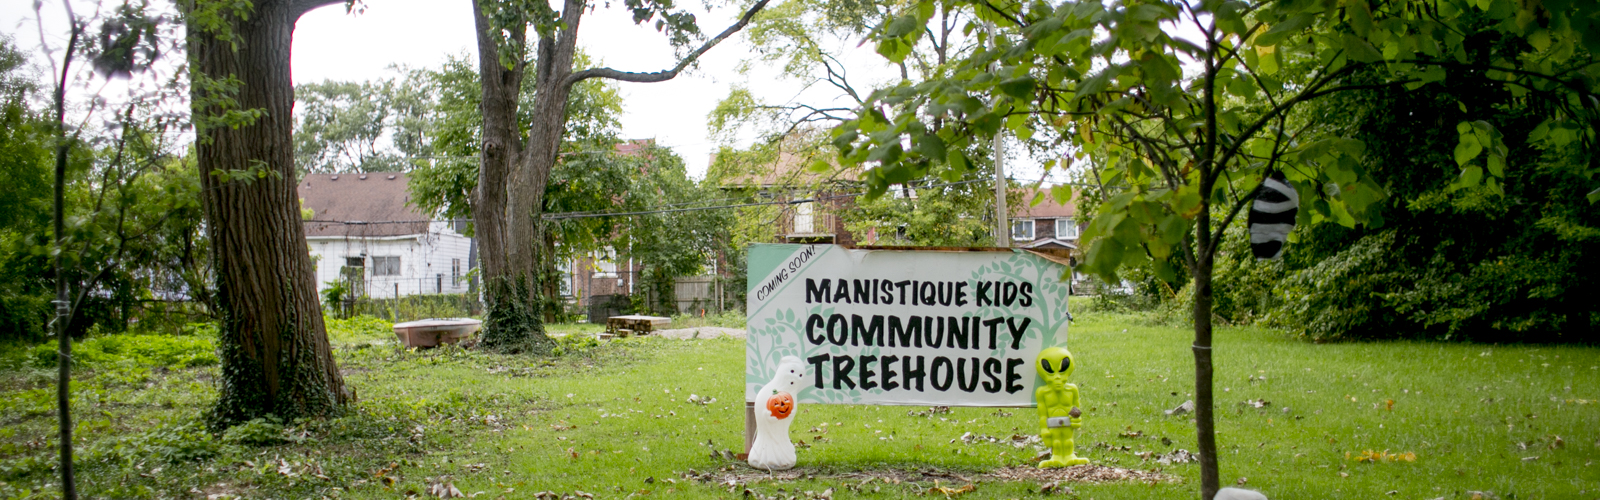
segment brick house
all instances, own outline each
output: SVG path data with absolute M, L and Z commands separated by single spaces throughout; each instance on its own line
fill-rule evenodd
M 1042 203 L 1031 207 L 1025 203 L 1016 209 L 1011 218 L 1011 232 L 1012 246 L 1020 248 L 1046 248 L 1076 250 L 1080 234 L 1087 221 L 1080 220 L 1075 202 L 1071 200 L 1066 204 L 1058 204 L 1046 189 L 1027 191 L 1021 199 L 1030 200 L 1040 191 L 1045 191 Z
M 757 172 L 731 176 L 720 179 L 723 190 L 751 192 L 760 202 L 776 202 L 777 213 L 772 221 L 774 230 L 772 243 L 825 243 L 853 245 L 860 239 L 846 228 L 846 220 L 841 217 L 854 203 L 854 195 L 864 189 L 855 170 L 830 169 L 827 173 L 818 173 L 806 168 L 817 159 L 828 159 L 828 153 L 784 148 L 774 162 L 759 167 Z

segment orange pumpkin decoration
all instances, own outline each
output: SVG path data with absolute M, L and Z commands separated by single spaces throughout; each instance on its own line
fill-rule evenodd
M 789 418 L 794 409 L 794 401 L 792 395 L 786 392 L 777 392 L 769 397 L 766 403 L 766 407 L 774 418 L 781 419 Z

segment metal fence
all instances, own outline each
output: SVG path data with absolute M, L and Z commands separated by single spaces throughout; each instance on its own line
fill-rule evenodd
M 398 299 L 390 298 L 384 299 L 358 298 L 341 302 L 330 312 L 339 317 L 351 317 L 361 315 L 369 315 L 395 322 L 432 318 L 467 317 L 482 314 L 482 305 L 476 294 L 429 294 L 402 296 Z
M 717 314 L 730 310 L 742 310 L 743 305 L 728 285 L 726 278 L 717 276 L 694 276 L 675 279 L 670 311 L 641 311 L 634 303 L 635 294 L 639 296 L 643 303 L 652 306 L 663 303 L 654 290 L 647 287 L 634 287 L 630 295 L 628 287 L 622 286 L 602 290 L 612 292 L 582 296 L 576 299 L 576 305 L 580 315 L 592 323 L 602 323 L 610 316 L 648 312 L 659 314 L 689 314 L 694 315 Z

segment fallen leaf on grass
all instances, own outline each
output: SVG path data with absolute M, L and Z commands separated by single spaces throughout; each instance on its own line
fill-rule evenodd
M 427 494 L 432 497 L 441 498 L 465 498 L 466 496 L 449 481 L 434 483 L 429 486 L 427 490 Z
M 716 402 L 716 398 L 712 397 L 702 397 L 696 394 L 691 394 L 686 401 L 703 406 Z
M 1195 405 L 1192 400 L 1186 400 L 1185 402 L 1170 410 L 1165 411 L 1165 414 L 1170 415 L 1180 415 L 1194 411 Z
M 1416 456 L 1414 452 L 1395 453 L 1391 453 L 1387 450 L 1376 452 L 1372 450 L 1365 450 L 1360 454 L 1352 457 L 1348 451 L 1345 456 L 1358 462 L 1369 463 L 1402 461 L 1407 462 L 1412 462 L 1416 461 Z
M 1040 491 L 1041 494 L 1051 494 L 1058 493 L 1066 495 L 1075 495 L 1075 493 L 1070 487 L 1063 484 L 1063 481 L 1057 480 L 1042 485 Z
M 1158 470 L 1141 470 L 1111 467 L 1097 464 L 1088 464 L 1069 467 L 1041 469 L 1032 465 L 1008 467 L 994 470 L 987 476 L 1004 481 L 1034 481 L 1042 483 L 1061 482 L 1060 486 L 1076 483 L 1087 483 L 1091 484 L 1127 482 L 1148 483 L 1167 483 L 1179 481 L 1178 477 L 1163 473 Z
M 960 488 L 953 488 L 938 486 L 936 481 L 936 486 L 929 489 L 927 493 L 939 493 L 949 497 L 957 496 L 974 491 L 976 490 L 976 486 L 970 483 Z
M 1197 461 L 1198 457 L 1187 450 L 1183 449 L 1177 449 L 1167 454 L 1159 456 L 1156 460 L 1157 463 L 1165 465 L 1192 462 Z

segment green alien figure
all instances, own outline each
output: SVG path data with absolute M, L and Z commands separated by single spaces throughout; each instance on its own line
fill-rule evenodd
M 1060 347 L 1048 347 L 1039 354 L 1036 369 L 1047 384 L 1036 389 L 1036 400 L 1041 425 L 1040 436 L 1043 442 L 1051 448 L 1051 458 L 1040 463 L 1039 468 L 1055 468 L 1086 464 L 1088 459 L 1075 456 L 1075 429 L 1082 427 L 1078 386 L 1066 382 L 1075 367 L 1072 356 L 1067 350 Z

